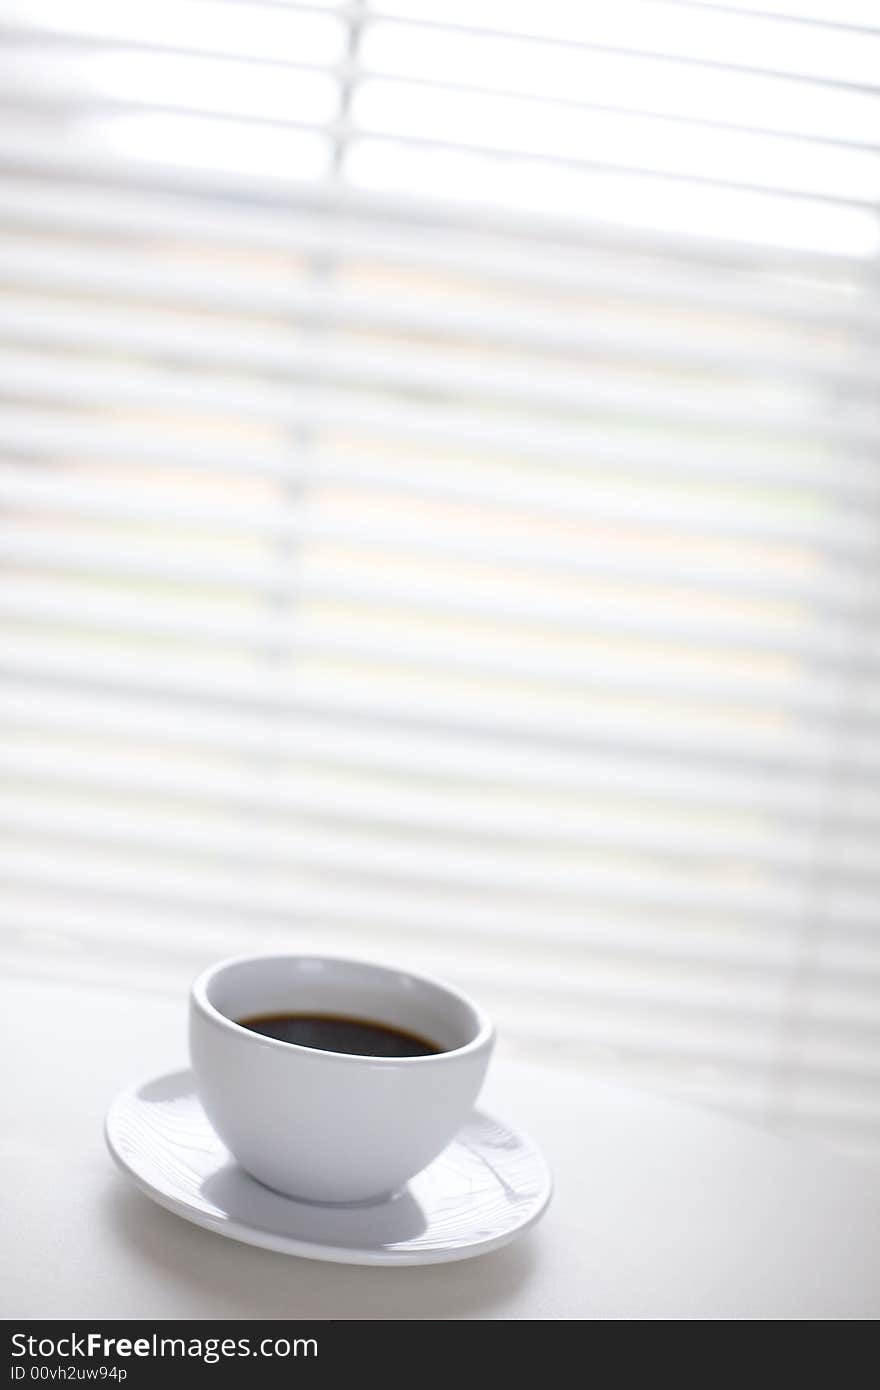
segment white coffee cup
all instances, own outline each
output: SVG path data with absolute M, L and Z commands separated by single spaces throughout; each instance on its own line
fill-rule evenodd
M 240 957 L 218 963 L 201 974 L 192 986 L 190 1005 L 190 1053 L 199 1096 L 211 1125 L 242 1167 L 261 1182 L 286 1195 L 324 1203 L 374 1200 L 395 1191 L 441 1153 L 467 1119 L 481 1087 L 494 1043 L 494 1028 L 483 1011 L 463 994 L 444 983 L 405 971 L 356 960 L 302 955 Z M 327 1051 L 271 1039 L 240 1025 L 239 1019 L 284 1012 L 322 1013 L 366 1019 L 417 1034 L 445 1049 L 436 1053 L 404 1058 L 374 1057 Z

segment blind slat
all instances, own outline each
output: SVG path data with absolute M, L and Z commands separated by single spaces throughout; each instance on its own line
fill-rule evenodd
M 839 768 L 835 760 L 837 746 L 830 728 L 824 735 L 793 720 L 768 727 L 726 727 L 723 746 L 714 723 L 693 720 L 686 738 L 677 725 L 667 730 L 656 719 L 648 722 L 638 705 L 628 717 L 618 701 L 610 708 L 549 713 L 528 702 L 500 702 L 493 718 L 468 698 L 432 697 L 424 691 L 419 701 L 394 689 L 376 695 L 368 684 L 323 682 L 281 677 L 273 661 L 256 673 L 207 670 L 204 661 L 156 663 L 142 653 L 136 658 L 85 649 L 69 654 L 64 643 L 17 638 L 6 640 L 0 663 L 8 679 L 34 680 L 85 691 L 104 688 L 238 712 L 288 714 L 308 712 L 365 726 L 399 726 L 449 738 L 485 739 L 506 747 L 510 757 L 524 742 L 536 748 L 569 749 L 581 755 L 598 748 L 612 748 L 703 765 L 736 763 L 753 769 L 810 770 L 822 777 L 833 767 L 836 780 L 875 779 L 878 750 L 870 740 L 860 741 L 858 762 Z
M 655 151 L 651 160 L 607 154 L 598 145 L 589 156 L 530 147 L 513 147 L 499 140 L 492 142 L 471 138 L 452 139 L 439 129 L 428 133 L 380 124 L 371 125 L 348 119 L 318 121 L 235 111 L 227 115 L 155 97 L 150 101 L 99 92 L 83 95 L 50 87 L 39 92 L 33 84 L 26 90 L 5 89 L 0 95 L 3 107 L 17 120 L 22 112 L 44 119 L 47 113 L 60 120 L 78 121 L 148 113 L 183 121 L 213 120 L 218 124 L 256 126 L 294 132 L 353 147 L 365 140 L 388 143 L 411 152 L 475 156 L 505 164 L 514 162 L 527 174 L 546 169 L 577 173 L 598 173 L 623 178 L 648 178 L 660 183 L 765 196 L 803 206 L 805 215 L 811 206 L 836 208 L 869 213 L 874 211 L 874 201 L 843 191 L 818 188 L 809 173 L 791 182 L 783 150 L 779 150 L 777 168 L 761 177 L 760 166 L 754 178 L 735 177 L 709 159 L 702 168 L 687 167 L 698 160 L 675 152 L 668 155 Z M 786 134 L 767 136 L 749 132 L 736 137 L 744 142 L 774 141 L 793 155 L 799 152 L 799 140 Z M 846 83 L 846 90 L 879 93 L 879 87 Z M 852 151 L 850 156 L 874 163 L 875 154 Z
M 217 864 L 208 871 L 194 863 L 157 862 L 145 873 L 143 860 L 116 849 L 100 851 L 84 837 L 74 848 L 19 839 L 8 854 L 0 854 L 0 875 L 8 893 L 46 899 L 57 893 L 75 911 L 78 899 L 92 897 L 96 907 L 94 926 L 98 931 L 111 903 L 153 913 L 164 909 L 199 928 L 247 913 L 258 927 L 333 924 L 343 928 L 411 934 L 413 920 L 421 922 L 419 946 L 430 948 L 435 931 L 446 946 L 460 952 L 468 938 L 492 960 L 500 936 L 512 957 L 522 948 L 529 963 L 537 958 L 530 947 L 542 918 L 521 901 L 501 903 L 449 891 L 429 895 L 408 885 L 348 884 L 343 876 L 329 884 L 314 876 L 307 881 L 280 878 L 262 866 L 258 874 Z M 600 899 L 590 913 L 572 917 L 559 908 L 542 936 L 542 959 L 578 944 L 586 971 L 594 961 L 642 962 L 648 973 L 657 967 L 711 974 L 730 972 L 730 984 L 745 981 L 744 994 L 754 985 L 785 986 L 796 947 L 787 928 L 766 918 L 759 933 L 754 922 L 717 911 L 705 918 L 680 910 L 674 922 L 645 924 L 645 913 L 619 909 L 610 931 L 607 905 Z M 876 956 L 867 965 L 861 953 L 855 967 L 842 948 L 838 958 L 827 961 L 827 978 L 862 1006 L 850 1017 L 877 1022 L 872 1006 L 877 985 Z M 847 943 L 847 922 L 840 924 L 842 943 Z M 86 922 L 78 929 L 88 935 Z
M 795 75 L 821 86 L 860 91 L 877 91 L 876 82 L 862 82 L 827 72 L 835 52 L 827 36 L 817 48 L 817 64 L 799 64 L 799 51 L 789 43 L 784 65 L 735 62 L 716 56 L 718 36 L 689 52 L 680 48 L 682 27 L 669 25 L 672 37 L 662 36 L 654 25 L 648 42 L 633 45 L 631 28 L 622 11 L 639 7 L 619 7 L 618 42 L 590 35 L 589 25 L 580 25 L 575 33 L 548 32 L 533 23 L 513 31 L 477 21 L 469 14 L 466 23 L 451 15 L 436 16 L 389 7 L 364 11 L 361 6 L 343 5 L 331 8 L 303 3 L 276 4 L 269 0 L 260 0 L 255 12 L 269 15 L 281 9 L 288 24 L 304 19 L 327 26 L 343 21 L 363 25 L 391 25 L 428 34 L 457 33 L 469 38 L 495 39 L 579 53 L 624 54 L 639 57 L 670 55 L 683 66 L 694 66 L 712 72 L 741 72 L 785 79 Z M 144 34 L 158 37 L 171 52 L 179 40 L 179 31 L 166 38 L 161 25 L 126 15 L 123 23 L 115 28 L 109 15 L 103 17 L 98 33 L 107 31 L 127 40 Z M 50 37 L 65 32 L 56 7 L 50 7 L 48 25 L 33 0 L 26 5 L 6 0 L 8 12 L 17 21 L 40 22 L 39 32 Z M 208 29 L 199 34 L 199 51 L 226 54 L 229 49 L 225 33 L 221 41 Z M 762 16 L 763 24 L 753 20 L 746 30 L 759 47 L 763 36 L 773 32 L 775 21 Z M 870 72 L 869 59 L 850 44 L 843 51 L 852 65 Z M 266 56 L 265 44 L 255 45 L 243 55 L 257 63 Z M 877 30 L 862 30 L 862 39 L 877 38 Z M 94 32 L 94 25 L 80 21 L 80 32 Z M 716 25 L 724 21 L 716 14 Z
M 744 824 L 731 818 L 668 821 L 637 806 L 616 807 L 599 801 L 594 809 L 568 808 L 563 819 L 559 807 L 466 800 L 418 790 L 404 791 L 349 779 L 345 784 L 307 772 L 299 773 L 295 785 L 285 786 L 266 778 L 265 767 L 180 770 L 172 759 L 165 762 L 103 755 L 99 747 L 81 753 L 25 744 L 19 734 L 14 744 L 0 739 L 0 767 L 6 780 L 104 799 L 154 804 L 183 802 L 201 814 L 240 811 L 263 815 L 268 830 L 279 834 L 286 822 L 294 836 L 298 821 L 349 830 L 359 828 L 408 836 L 430 832 L 439 847 L 465 841 L 474 846 L 501 847 L 524 856 L 563 855 L 580 846 L 584 852 L 650 857 L 672 868 L 690 865 L 700 872 L 750 866 L 769 876 L 782 878 L 809 870 L 815 858 L 815 836 L 830 828 L 824 820 L 806 828 L 759 820 Z M 874 871 L 873 842 L 877 820 L 859 827 L 861 840 L 838 873 L 870 880 Z
M 139 605 L 87 593 L 67 598 L 45 585 L 27 587 L 13 580 L 0 593 L 0 616 L 12 625 L 38 631 L 51 627 L 87 642 L 95 636 L 129 642 L 135 637 L 179 647 L 183 643 L 211 653 L 222 668 L 224 650 L 273 653 L 278 664 L 290 664 L 289 679 L 295 679 L 297 666 L 322 658 L 336 659 L 350 668 L 364 662 L 373 670 L 384 662 L 394 667 L 473 680 L 507 678 L 515 694 L 517 682 L 534 690 L 545 684 L 551 692 L 564 685 L 594 696 L 670 703 L 679 709 L 683 701 L 713 704 L 731 717 L 752 715 L 824 725 L 837 723 L 841 699 L 841 673 L 833 667 L 810 679 L 795 671 L 774 677 L 734 670 L 728 675 L 668 671 L 660 653 L 653 662 L 636 652 L 626 664 L 611 653 L 524 651 L 513 642 L 461 641 L 397 630 L 372 632 L 348 620 L 331 620 L 314 611 L 242 616 L 238 620 L 206 610 L 201 613 Z M 873 740 L 880 734 L 880 661 L 873 661 L 868 671 L 879 688 L 861 699 L 856 719 Z M 318 583 L 314 597 L 326 602 L 327 594 Z M 229 659 L 230 670 L 241 661 L 241 655 Z M 308 603 L 307 585 L 301 599 Z
M 6 176 L 0 226 L 105 237 L 132 235 L 153 249 L 165 239 L 177 247 L 196 246 L 206 237 L 219 246 L 243 250 L 372 262 L 396 270 L 406 267 L 475 278 L 480 286 L 499 286 L 531 294 L 538 290 L 612 296 L 621 302 L 691 309 L 858 331 L 878 331 L 878 307 L 852 293 L 851 275 L 860 276 L 864 268 L 827 261 L 808 267 L 793 285 L 789 276 L 774 276 L 772 248 L 738 250 L 736 259 L 727 264 L 723 244 L 713 246 L 705 264 L 695 257 L 690 243 L 691 261 L 682 263 L 682 247 L 669 247 L 660 237 L 641 247 L 627 245 L 627 232 L 619 231 L 613 246 L 601 246 L 599 229 L 585 229 L 581 246 L 554 245 L 552 256 L 482 226 L 478 229 L 420 227 L 416 240 L 388 216 L 380 221 L 366 196 L 360 214 L 353 207 L 343 221 L 319 209 L 297 208 L 286 212 L 214 201 L 201 197 L 102 189 L 89 184 L 29 179 L 22 181 Z M 292 287 L 286 281 L 275 287 L 282 307 Z M 200 267 L 191 261 L 192 285 L 200 283 Z M 142 271 L 148 277 L 156 271 L 152 260 Z M 75 248 L 65 245 L 64 265 Z M 793 253 L 789 271 L 797 269 L 798 259 Z M 38 245 L 31 245 L 27 254 L 37 255 Z
M 805 769 L 772 762 L 762 770 L 711 759 L 705 766 L 644 747 L 596 749 L 588 762 L 518 740 L 515 764 L 504 747 L 461 734 L 452 740 L 350 719 L 334 719 L 334 711 L 298 710 L 286 718 L 268 722 L 258 714 L 187 708 L 186 704 L 127 697 L 106 688 L 84 694 L 72 680 L 54 687 L 50 676 L 36 684 L 7 668 L 5 688 L 0 693 L 0 711 L 10 732 L 81 742 L 112 740 L 130 750 L 134 745 L 148 756 L 170 750 L 212 766 L 211 758 L 256 767 L 279 762 L 307 769 L 327 769 L 337 780 L 341 773 L 364 774 L 394 788 L 409 785 L 462 795 L 493 793 L 533 798 L 537 805 L 580 804 L 578 794 L 614 804 L 640 802 L 669 816 L 703 814 L 741 817 L 743 811 L 831 832 L 837 829 L 837 811 L 829 805 L 827 789 Z M 868 834 L 880 815 L 880 790 L 869 780 L 858 783 L 858 768 L 843 767 L 836 773 L 847 789 L 845 822 Z
M 419 71 L 417 86 L 410 73 L 372 60 L 369 64 L 342 59 L 332 64 L 296 57 L 280 58 L 265 54 L 246 58 L 178 43 L 171 47 L 146 40 L 60 32 L 40 34 L 39 66 L 22 80 L 21 69 L 32 60 L 33 36 L 29 29 L 0 22 L 0 43 L 11 57 L 5 88 L 6 99 L 28 104 L 63 104 L 79 96 L 86 107 L 93 85 L 87 65 L 95 56 L 121 55 L 126 62 L 133 56 L 186 62 L 191 78 L 197 79 L 199 69 L 210 78 L 218 67 L 233 80 L 225 89 L 225 106 L 214 101 L 200 107 L 197 80 L 190 85 L 185 104 L 138 102 L 147 109 L 196 114 L 228 114 L 240 119 L 279 123 L 271 114 L 273 103 L 263 100 L 264 110 L 256 113 L 242 105 L 234 81 L 235 68 L 246 85 L 256 64 L 264 74 L 287 76 L 301 83 L 315 76 L 354 88 L 379 81 L 386 86 L 403 86 L 413 93 L 439 91 L 447 97 L 482 98 L 488 103 L 513 100 L 536 111 L 563 110 L 575 119 L 584 113 L 642 117 L 664 126 L 755 136 L 770 140 L 780 136 L 827 153 L 835 150 L 876 153 L 880 150 L 877 140 L 854 134 L 845 137 L 831 132 L 818 121 L 816 130 L 792 119 L 784 102 L 785 95 L 803 96 L 804 79 L 793 74 L 790 78 L 749 76 L 748 81 L 766 83 L 780 99 L 778 109 L 763 122 L 741 107 L 735 119 L 706 113 L 695 97 L 681 96 L 679 110 L 671 93 L 642 85 L 636 93 L 618 89 L 617 100 L 596 99 L 587 84 L 577 93 L 506 84 L 493 73 L 480 82 L 451 71 Z M 85 57 L 81 84 L 66 88 L 70 50 Z M 674 75 L 682 76 L 674 59 L 634 57 L 635 67 L 661 64 Z M 45 51 L 62 52 L 49 81 Z M 869 103 L 877 94 L 869 92 L 854 99 Z
M 637 511 L 635 543 L 625 531 L 605 537 L 586 528 L 556 526 L 546 537 L 522 533 L 487 535 L 479 515 L 452 529 L 429 525 L 417 514 L 398 513 L 394 524 L 331 511 L 317 490 L 294 516 L 278 508 L 276 500 L 261 505 L 203 502 L 122 481 L 109 488 L 107 476 L 59 480 L 55 470 L 0 466 L 0 502 L 29 522 L 34 553 L 40 556 L 43 536 L 57 547 L 58 564 L 64 564 L 68 542 L 76 564 L 78 533 L 68 522 L 87 528 L 119 525 L 131 539 L 136 564 L 139 537 L 163 526 L 171 538 L 178 529 L 214 542 L 228 540 L 264 551 L 239 569 L 186 564 L 185 574 L 220 583 L 239 574 L 244 584 L 270 581 L 277 554 L 273 546 L 332 543 L 386 556 L 414 554 L 448 561 L 468 560 L 488 575 L 518 571 L 551 584 L 557 576 L 625 585 L 653 584 L 657 595 L 700 583 L 704 593 L 764 600 L 771 621 L 773 604 L 811 604 L 810 624 L 830 615 L 842 621 L 853 601 L 864 611 L 865 590 L 863 565 L 873 572 L 878 528 L 870 517 L 861 531 L 856 518 L 830 513 L 814 522 L 813 551 L 795 552 L 790 569 L 780 562 L 779 548 L 753 546 L 750 572 L 743 575 L 740 557 L 715 542 L 714 526 L 706 519 L 700 532 L 706 544 L 693 557 L 677 544 L 679 531 L 674 527 L 665 546 L 659 526 L 649 558 L 644 555 Z M 305 472 L 304 483 L 320 482 Z
M 374 402 L 310 380 L 308 393 L 291 391 L 290 384 L 277 385 L 216 372 L 184 376 L 171 370 L 106 363 L 86 365 L 69 356 L 7 351 L 0 350 L 0 379 L 7 394 L 45 401 L 49 405 L 125 407 L 236 414 L 245 419 L 303 428 L 352 429 L 424 446 L 476 449 L 514 459 L 542 458 L 580 465 L 665 466 L 667 456 L 662 443 L 650 442 L 647 447 L 597 432 L 592 447 L 574 421 L 567 428 L 533 419 L 516 426 L 455 406 L 440 408 L 400 401 Z M 807 456 L 817 441 L 824 441 L 846 457 L 849 449 L 869 453 L 878 425 L 835 424 L 831 418 L 807 420 L 793 405 L 789 411 L 737 418 L 715 412 L 692 412 L 691 423 L 715 424 L 722 438 L 709 449 L 688 443 L 675 452 L 672 467 L 679 475 L 698 472 L 703 477 L 726 475 L 737 463 L 728 441 L 738 431 L 748 446 L 750 433 L 773 428 L 800 438 Z M 791 480 L 809 478 L 809 468 L 778 451 L 771 470 Z M 621 390 L 614 401 L 606 395 L 606 410 L 625 411 L 627 394 Z M 754 471 L 766 478 L 755 459 Z
M 188 389 L 206 405 L 220 407 L 221 393 L 213 390 L 209 370 L 237 368 L 257 374 L 279 374 L 331 386 L 374 387 L 396 397 L 406 394 L 447 397 L 449 413 L 468 417 L 459 402 L 534 409 L 522 431 L 540 448 L 546 430 L 548 452 L 565 432 L 548 416 L 551 410 L 586 416 L 617 416 L 627 407 L 659 422 L 730 430 L 734 433 L 788 432 L 795 438 L 813 435 L 868 449 L 880 435 L 875 401 L 851 399 L 843 418 L 829 406 L 807 412 L 808 395 L 802 390 L 780 391 L 778 403 L 759 392 L 746 401 L 712 383 L 684 386 L 673 378 L 663 387 L 567 373 L 563 366 L 552 375 L 513 364 L 500 369 L 487 365 L 462 365 L 437 346 L 430 354 L 396 351 L 374 343 L 351 347 L 330 340 L 300 344 L 292 334 L 286 341 L 250 330 L 238 331 L 234 339 L 220 339 L 209 326 L 191 328 L 178 322 L 158 325 L 146 318 L 139 323 L 131 313 L 113 316 L 91 306 L 88 315 L 41 306 L 14 306 L 0 311 L 0 339 L 58 351 L 66 346 L 79 352 L 183 364 L 194 369 Z M 159 399 L 169 394 L 172 404 L 185 386 L 155 379 L 149 387 Z M 494 424 L 475 418 L 462 426 L 462 437 L 477 439 Z M 865 383 L 857 368 L 839 373 L 852 388 Z M 386 429 L 396 429 L 398 405 L 389 403 Z M 834 365 L 826 373 L 830 387 L 841 384 Z M 26 364 L 8 367 L 10 385 Z M 497 427 L 493 431 L 503 440 L 506 431 Z
M 96 548 L 92 536 L 73 537 L 44 528 L 34 536 L 24 530 L 0 540 L 0 560 L 11 566 L 133 583 L 151 581 L 164 586 L 224 592 L 243 591 L 267 603 L 281 594 L 289 605 L 294 599 L 373 610 L 377 616 L 397 610 L 424 617 L 458 615 L 471 622 L 488 624 L 531 623 L 558 634 L 599 635 L 619 642 L 624 637 L 709 648 L 709 652 L 733 651 L 841 665 L 852 660 L 858 632 L 852 628 L 865 611 L 865 604 L 824 603 L 807 621 L 783 610 L 718 605 L 713 612 L 676 599 L 674 592 L 661 604 L 659 590 L 641 600 L 637 592 L 542 593 L 537 585 L 513 594 L 502 579 L 482 587 L 450 577 L 427 579 L 407 572 L 405 601 L 401 600 L 400 577 L 378 578 L 366 567 L 346 573 L 315 561 L 292 573 L 285 554 L 268 551 L 259 558 L 200 559 L 181 547 L 175 555 L 158 554 L 152 544 L 115 538 Z M 877 658 L 868 650 L 858 652 L 858 670 L 876 674 Z M 296 632 L 290 629 L 289 644 L 296 641 Z
M 187 351 L 193 360 L 243 361 L 255 368 L 295 368 L 295 347 L 249 329 L 252 337 L 219 343 L 210 323 L 186 337 L 186 323 L 178 312 L 168 323 L 135 319 L 131 306 L 113 316 L 93 305 L 85 322 L 70 304 L 51 308 L 43 297 L 54 291 L 79 297 L 89 293 L 145 302 L 155 308 L 156 299 L 217 313 L 267 316 L 289 327 L 294 323 L 437 338 L 502 344 L 508 352 L 590 353 L 637 362 L 661 352 L 669 370 L 754 376 L 779 375 L 790 381 L 797 372 L 840 386 L 873 390 L 874 378 L 855 350 L 859 341 L 831 341 L 826 348 L 790 341 L 770 351 L 759 342 L 731 342 L 727 325 L 690 325 L 678 343 L 666 324 L 636 328 L 597 324 L 594 315 L 575 320 L 533 311 L 516 314 L 506 306 L 488 304 L 481 310 L 415 306 L 384 294 L 362 294 L 320 282 L 280 288 L 242 277 L 220 279 L 189 265 L 141 265 L 133 276 L 129 257 L 106 250 L 82 252 L 6 244 L 3 248 L 0 277 L 17 291 L 42 296 L 30 304 L 19 299 L 4 308 L 0 326 L 5 334 L 35 341 L 60 341 L 163 352 Z M 503 375 L 476 364 L 456 382 L 456 389 L 479 395 L 499 390 L 522 401 L 541 400 L 540 378 L 510 369 Z M 579 407 L 590 402 L 583 373 L 566 390 L 566 366 L 562 362 L 554 374 L 549 400 Z M 366 363 L 354 352 L 339 354 L 340 362 L 362 372 L 375 366 L 375 351 L 369 351 Z M 334 359 L 323 350 L 322 369 L 331 370 Z M 871 334 L 880 338 L 880 322 Z M 722 346 L 712 341 L 723 334 Z
M 200 471 L 221 478 L 230 474 L 271 478 L 287 482 L 336 483 L 440 500 L 493 506 L 497 511 L 558 520 L 560 515 L 604 522 L 633 518 L 646 527 L 674 525 L 684 532 L 695 526 L 701 535 L 707 520 L 718 537 L 774 537 L 782 543 L 814 538 L 818 529 L 834 557 L 835 542 L 824 529 L 829 507 L 848 507 L 846 524 L 873 526 L 867 509 L 880 494 L 880 478 L 869 457 L 847 459 L 846 470 L 829 475 L 824 458 L 797 460 L 798 473 L 789 472 L 776 454 L 768 454 L 764 473 L 756 461 L 736 471 L 743 486 L 726 489 L 723 509 L 714 497 L 679 487 L 670 499 L 671 485 L 696 476 L 688 468 L 688 445 L 677 454 L 678 472 L 665 456 L 660 462 L 666 487 L 658 487 L 646 459 L 618 462 L 628 479 L 653 485 L 646 505 L 644 493 L 614 485 L 613 473 L 583 464 L 589 490 L 585 491 L 578 473 L 552 467 L 552 460 L 529 474 L 519 467 L 498 476 L 467 459 L 458 467 L 450 454 L 428 454 L 417 471 L 406 460 L 367 449 L 335 454 L 319 443 L 278 433 L 267 439 L 265 430 L 231 450 L 226 440 L 200 439 L 184 429 L 165 428 L 134 431 L 111 412 L 65 410 L 31 411 L 15 403 L 0 411 L 0 442 L 11 458 L 37 456 L 61 461 L 82 455 L 98 463 L 131 463 L 166 473 Z M 789 486 L 821 491 L 827 508 L 795 506 L 784 510 L 764 506 L 764 490 Z
M 393 190 L 359 186 L 352 190 L 337 185 L 261 174 L 249 168 L 231 171 L 209 166 L 178 167 L 172 163 L 136 162 L 110 149 L 89 148 L 48 138 L 42 129 L 26 129 L 22 121 L 15 140 L 0 138 L 0 169 L 6 174 L 84 179 L 127 190 L 153 188 L 168 192 L 250 201 L 256 204 L 369 216 L 418 227 L 426 223 L 436 228 L 496 233 L 517 242 L 549 243 L 558 251 L 586 245 L 618 251 L 625 246 L 653 255 L 665 253 L 703 263 L 774 269 L 786 276 L 798 269 L 821 276 L 840 266 L 863 266 L 877 244 L 875 222 L 867 213 L 851 211 L 845 221 L 835 224 L 840 246 L 836 257 L 823 252 L 821 242 L 786 236 L 783 251 L 764 235 L 734 240 L 735 252 L 724 246 L 723 233 L 709 234 L 699 228 L 689 230 L 683 242 L 681 232 L 651 224 L 648 232 L 637 223 L 632 227 L 598 215 L 587 225 L 557 209 L 543 212 L 517 207 L 514 212 L 493 204 L 480 204 L 474 211 L 464 199 L 432 204 L 428 216 L 422 199 Z

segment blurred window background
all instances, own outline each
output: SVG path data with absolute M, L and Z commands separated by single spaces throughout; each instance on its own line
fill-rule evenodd
M 873 0 L 762 0 L 758 3 L 393 0 L 349 4 L 187 0 L 0 0 L 0 859 L 4 969 L 158 990 L 218 953 L 284 947 L 366 953 L 447 974 L 487 1002 L 512 1050 L 701 1100 L 864 1155 L 880 1155 L 880 397 L 880 15 Z

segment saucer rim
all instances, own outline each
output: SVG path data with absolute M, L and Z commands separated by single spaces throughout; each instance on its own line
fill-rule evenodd
M 147 1085 L 177 1077 L 185 1078 L 193 1094 L 195 1086 L 191 1067 L 180 1067 L 147 1076 L 118 1092 L 107 1108 L 103 1129 L 105 1144 L 116 1167 L 144 1195 L 159 1206 L 191 1224 L 240 1243 L 293 1257 L 347 1265 L 395 1267 L 450 1263 L 477 1257 L 499 1249 L 524 1234 L 542 1218 L 553 1196 L 554 1186 L 552 1171 L 540 1147 L 523 1130 L 476 1107 L 473 1112 L 500 1124 L 520 1142 L 532 1150 L 540 1162 L 543 1173 L 542 1189 L 528 1215 L 509 1230 L 461 1246 L 437 1247 L 425 1250 L 385 1249 L 378 1247 L 327 1245 L 269 1231 L 230 1216 L 214 1216 L 153 1184 L 133 1167 L 115 1145 L 111 1127 L 116 1113 L 126 1103 L 137 1102 L 139 1092 Z M 275 1193 L 279 1201 L 294 1200 Z

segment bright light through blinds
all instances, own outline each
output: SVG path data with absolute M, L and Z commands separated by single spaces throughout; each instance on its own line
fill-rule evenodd
M 878 679 L 880 38 L 873 4 L 797 0 L 731 4 L 624 0 L 612 6 L 406 0 L 349 4 L 0 0 L 0 678 L 0 867 L 4 883 L 3 953 L 10 967 L 97 976 L 280 943 L 369 952 L 450 974 L 483 997 L 517 1047 L 690 1095 L 870 1154 L 880 1148 L 880 683 Z

